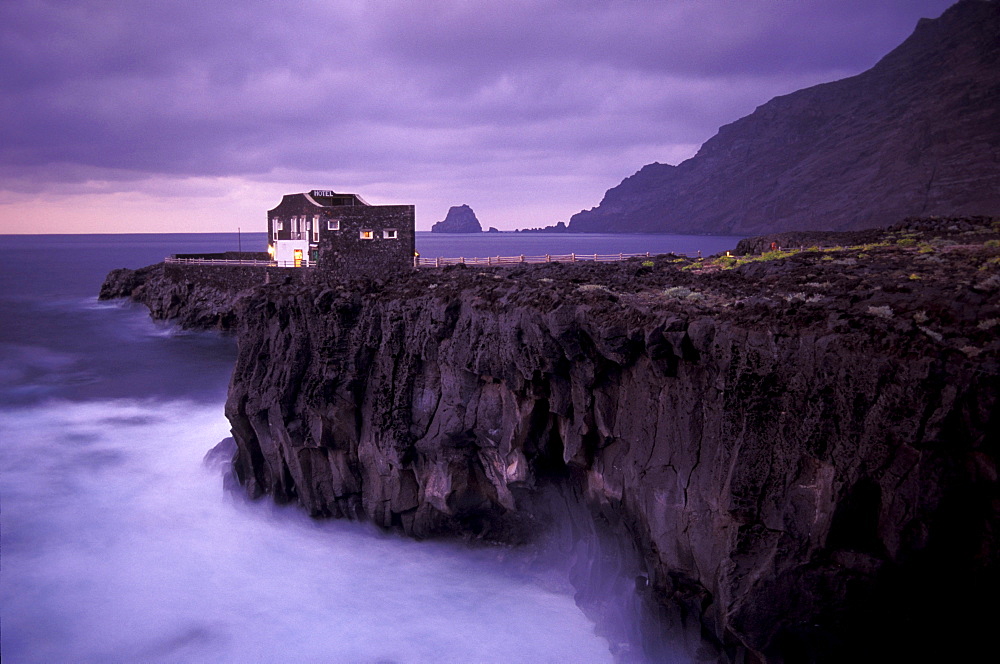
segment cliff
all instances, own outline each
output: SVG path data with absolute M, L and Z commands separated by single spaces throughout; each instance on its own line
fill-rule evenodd
M 641 646 L 655 659 L 676 645 L 702 661 L 922 660 L 985 644 L 996 621 L 999 492 L 997 481 L 1000 369 L 1000 222 L 986 219 L 910 221 L 864 244 L 692 261 L 668 255 L 641 262 L 425 270 L 395 281 L 269 283 L 235 302 L 239 354 L 226 407 L 237 446 L 235 473 L 251 495 L 298 503 L 315 516 L 365 518 L 416 537 L 452 535 L 508 544 L 543 544 L 568 566 L 580 603 L 603 623 L 624 662 Z M 648 619 L 641 631 L 607 625 L 638 606 Z
M 482 228 L 480 223 L 473 210 L 467 205 L 464 204 L 460 206 L 452 206 L 449 210 L 444 220 L 434 223 L 430 232 L 447 233 L 475 233 L 482 232 Z
M 607 192 L 598 207 L 573 215 L 569 229 L 581 232 L 658 232 L 748 235 L 796 229 L 845 230 L 884 226 L 909 215 L 1000 214 L 1000 25 L 1000 2 L 961 0 L 935 20 L 922 20 L 908 39 L 869 70 L 857 76 L 816 86 L 770 100 L 750 115 L 721 128 L 694 157 L 678 165 L 649 164 Z

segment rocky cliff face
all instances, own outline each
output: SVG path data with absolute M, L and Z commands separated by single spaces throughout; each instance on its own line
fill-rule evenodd
M 909 215 L 1000 214 L 1000 38 L 1000 2 L 961 0 L 938 19 L 921 21 L 912 36 L 868 71 L 851 78 L 810 88 L 771 100 L 750 115 L 720 129 L 693 158 L 678 165 L 650 164 L 607 192 L 599 207 L 573 215 L 569 230 L 596 232 L 664 232 L 748 235 L 795 229 L 848 230 L 887 225 Z
M 124 268 L 111 271 L 100 288 L 99 299 L 103 300 L 125 298 L 144 305 L 150 310 L 151 317 L 158 320 L 170 320 L 185 328 L 231 331 L 236 321 L 236 310 L 242 295 L 249 294 L 250 289 L 240 292 L 192 280 L 172 279 L 166 276 L 164 264 L 160 263 L 135 270 Z
M 473 210 L 467 205 L 464 204 L 460 206 L 452 206 L 449 210 L 444 220 L 435 223 L 431 228 L 431 232 L 448 233 L 475 233 L 482 232 L 482 228 L 480 223 Z
M 265 285 L 239 306 L 239 355 L 226 408 L 238 448 L 234 470 L 250 494 L 300 504 L 314 516 L 364 518 L 418 537 L 455 535 L 514 545 L 551 536 L 569 564 L 583 604 L 603 616 L 629 603 L 655 608 L 663 633 L 697 659 L 731 661 L 843 661 L 863 651 L 875 659 L 944 654 L 936 648 L 984 643 L 996 619 L 999 495 L 997 480 L 1000 374 L 1000 226 L 983 219 L 966 227 L 944 221 L 898 228 L 865 246 L 693 261 L 665 255 L 644 263 L 429 270 L 396 281 Z M 594 561 L 604 558 L 620 571 L 619 581 L 599 583 Z M 629 637 L 660 657 L 665 647 L 650 630 Z

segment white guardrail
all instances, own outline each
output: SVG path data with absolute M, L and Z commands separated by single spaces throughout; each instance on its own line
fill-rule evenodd
M 458 264 L 484 266 L 496 266 L 526 263 L 571 262 L 613 262 L 636 258 L 651 258 L 651 251 L 642 253 L 590 254 L 580 254 L 574 253 L 562 255 L 548 254 L 536 256 L 521 255 L 517 256 L 457 257 L 438 257 L 432 258 L 414 257 L 413 261 L 414 267 L 441 267 Z M 220 265 L 275 267 L 312 267 L 316 264 L 303 259 L 297 264 L 293 261 L 282 261 L 219 259 L 180 258 L 167 257 L 164 262 L 176 264 Z M 690 255 L 678 253 L 679 257 Z M 701 257 L 701 252 L 697 251 L 697 256 Z
M 310 267 L 315 265 L 304 259 L 298 262 L 292 261 L 245 260 L 233 259 L 212 259 L 190 258 L 182 258 L 166 257 L 163 262 L 171 264 L 219 265 L 244 266 L 271 267 Z
M 578 262 L 610 262 L 642 257 L 648 258 L 654 255 L 649 252 L 642 253 L 590 254 L 580 254 L 574 253 L 562 255 L 547 254 L 538 256 L 528 256 L 524 255 L 514 256 L 470 257 L 446 258 L 442 257 L 430 258 L 416 257 L 413 264 L 417 267 L 440 267 L 459 264 L 474 265 L 505 265 L 521 263 Z

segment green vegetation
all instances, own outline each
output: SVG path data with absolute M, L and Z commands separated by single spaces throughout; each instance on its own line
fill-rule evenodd
M 911 237 L 905 237 L 897 240 L 896 244 L 903 247 L 910 247 L 916 245 L 916 240 Z
M 655 265 L 653 261 L 649 260 L 645 261 L 644 260 L 641 264 L 642 267 L 651 268 Z

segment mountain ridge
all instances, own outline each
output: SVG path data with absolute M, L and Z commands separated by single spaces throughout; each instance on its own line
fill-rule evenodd
M 693 157 L 675 166 L 656 163 L 646 165 L 606 193 L 599 206 L 572 216 L 569 229 L 580 232 L 664 232 L 748 235 L 794 229 L 851 230 L 880 226 L 910 215 L 1000 214 L 1000 37 L 1000 4 L 990 0 L 961 0 L 936 19 L 921 19 L 912 35 L 866 72 L 773 98 L 748 115 L 724 126 Z

